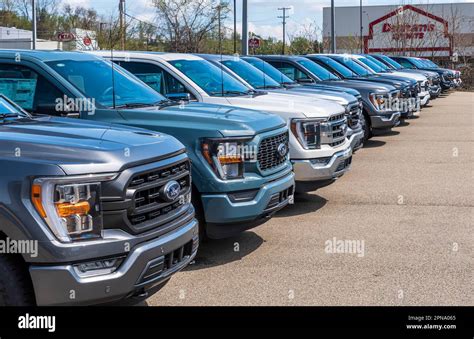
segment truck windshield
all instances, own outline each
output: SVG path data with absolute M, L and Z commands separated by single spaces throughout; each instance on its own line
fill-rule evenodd
M 328 57 L 322 56 L 320 56 L 315 59 L 316 60 L 320 63 L 326 65 L 328 68 L 333 70 L 339 74 L 344 78 L 351 78 L 355 75 L 354 74 L 351 70 L 346 67 L 338 62 Z
M 257 69 L 248 63 L 239 59 L 234 60 L 223 60 L 222 63 L 240 77 L 248 83 L 253 87 L 257 89 L 274 88 L 281 88 L 281 85 L 270 77 L 258 69 Z
M 248 95 L 251 89 L 246 86 L 214 64 L 204 60 L 181 60 L 173 60 L 168 62 L 189 78 L 199 87 L 211 96 L 231 96 Z
M 0 119 L 3 119 L 7 117 L 16 117 L 20 116 L 25 117 L 30 117 L 28 113 L 27 113 L 20 108 L 16 106 L 5 97 L 2 95 L 0 95 Z
M 357 58 L 357 60 L 366 66 L 366 68 L 378 73 L 380 72 L 384 72 L 384 70 L 376 64 L 370 60 L 364 57 Z
M 379 55 L 380 58 L 389 64 L 395 69 L 398 70 L 402 70 L 403 68 L 399 63 L 389 57 L 388 57 L 384 55 Z
M 59 61 L 51 61 L 45 63 L 49 66 L 67 81 L 75 87 L 88 98 L 94 98 L 96 102 L 104 107 L 111 108 L 114 106 L 114 95 L 116 107 L 140 104 L 144 106 L 149 105 L 153 105 L 166 100 L 165 98 L 147 86 L 134 76 L 117 65 L 113 67 L 114 72 L 112 77 L 112 67 L 110 62 L 102 60 L 61 60 Z
M 328 70 L 312 61 L 306 59 L 304 60 L 298 60 L 297 62 L 304 67 L 317 76 L 319 79 L 324 80 L 339 80 L 339 78 L 330 72 Z
M 432 61 L 427 59 L 422 59 L 428 67 L 435 68 L 439 68 L 439 65 L 438 65 Z
M 382 72 L 389 72 L 390 70 L 390 68 L 382 62 L 373 57 L 369 55 L 366 55 L 365 58 L 373 63 L 382 69 L 381 73 Z
M 418 68 L 425 68 L 428 66 L 421 61 L 421 60 L 414 58 L 410 58 L 409 60 Z
M 288 77 L 273 66 L 265 61 L 257 58 L 251 57 L 249 58 L 244 58 L 242 59 L 249 63 L 256 68 L 263 72 L 274 80 L 280 84 L 296 84 L 296 82 L 295 82 Z
M 363 76 L 367 77 L 373 74 L 368 70 L 359 64 L 355 60 L 350 57 L 336 56 L 332 56 L 335 60 L 339 62 L 348 68 L 354 73 L 359 76 Z

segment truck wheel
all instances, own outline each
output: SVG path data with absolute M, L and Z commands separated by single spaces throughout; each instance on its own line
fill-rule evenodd
M 22 260 L 18 257 L 7 255 L 0 255 L 0 306 L 34 306 L 35 302 L 32 284 L 25 268 L 25 265 Z
M 201 243 L 207 239 L 206 228 L 206 222 L 204 216 L 204 212 L 201 199 L 201 195 L 193 183 L 192 188 L 192 203 L 195 209 L 195 216 L 199 223 L 199 243 Z
M 363 113 L 360 117 L 362 125 L 364 132 L 364 142 L 365 142 L 373 136 L 372 133 L 370 125 L 370 120 L 366 113 L 364 111 Z

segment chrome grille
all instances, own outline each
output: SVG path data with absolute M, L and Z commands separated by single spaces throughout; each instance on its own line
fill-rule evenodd
M 281 144 L 285 144 L 288 150 L 289 148 L 289 139 L 288 132 L 286 132 L 281 134 L 263 139 L 260 144 L 257 157 L 258 163 L 260 170 L 264 171 L 272 169 L 281 165 L 286 161 L 287 157 L 281 157 L 278 153 L 278 146 Z
M 188 160 L 162 168 L 135 175 L 130 182 L 127 190 L 132 190 L 133 196 L 133 207 L 127 211 L 127 216 L 130 223 L 135 226 L 160 218 L 172 218 L 173 213 L 178 213 L 179 208 L 188 201 L 182 201 L 181 196 L 190 192 L 191 187 L 190 164 Z M 177 182 L 180 186 L 180 194 L 175 200 L 169 201 L 163 196 L 162 189 L 166 184 L 172 180 Z
M 360 119 L 360 107 L 358 103 L 354 103 L 356 104 L 349 105 L 349 113 L 347 114 L 347 118 L 348 126 L 351 128 L 355 128 L 358 126 Z
M 322 131 L 321 140 L 321 144 L 325 144 L 334 147 L 339 145 L 345 142 L 347 134 L 347 119 L 344 113 L 331 116 L 327 121 L 321 124 L 321 133 Z

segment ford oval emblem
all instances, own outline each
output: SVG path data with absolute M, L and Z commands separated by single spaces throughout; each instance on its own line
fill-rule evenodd
M 181 188 L 180 184 L 176 181 L 172 180 L 167 183 L 161 188 L 160 193 L 160 197 L 169 202 L 176 200 L 180 194 Z
M 288 148 L 286 144 L 285 143 L 281 143 L 277 148 L 277 152 L 280 157 L 282 158 L 286 156 L 288 152 Z

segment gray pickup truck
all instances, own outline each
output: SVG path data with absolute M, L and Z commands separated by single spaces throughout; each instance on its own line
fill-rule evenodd
M 186 266 L 195 256 L 198 246 L 198 226 L 190 199 L 191 189 L 190 162 L 181 143 L 168 135 L 109 124 L 72 119 L 30 115 L 3 96 L 0 96 L 0 165 L 2 169 L 0 180 L 0 294 L 0 306 L 51 305 L 83 305 L 117 303 L 136 303 L 159 290 L 173 274 Z M 145 216 L 145 222 L 134 222 L 140 216 Z

